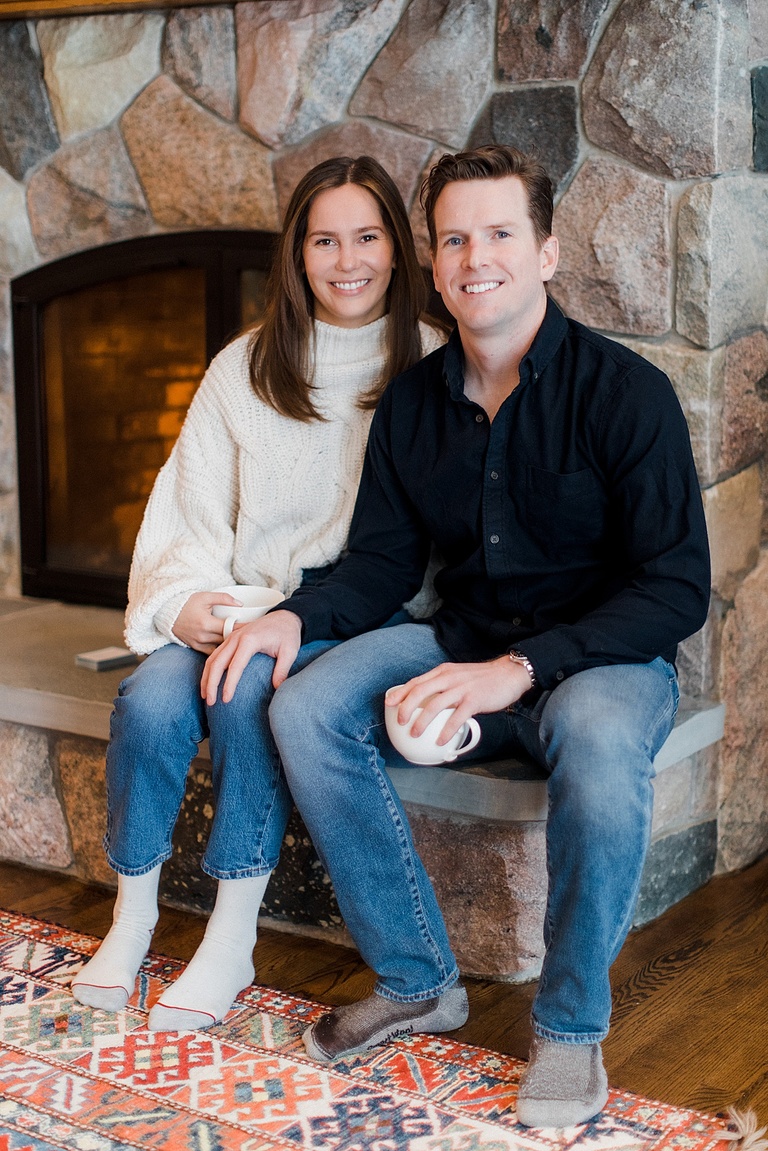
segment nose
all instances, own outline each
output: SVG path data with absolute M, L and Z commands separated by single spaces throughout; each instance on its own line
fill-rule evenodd
M 489 262 L 486 245 L 482 239 L 478 237 L 469 237 L 464 246 L 464 265 L 469 269 L 476 269 L 485 265 Z
M 339 246 L 337 258 L 337 267 L 343 271 L 349 271 L 359 266 L 360 262 L 359 252 L 356 245 L 343 242 Z

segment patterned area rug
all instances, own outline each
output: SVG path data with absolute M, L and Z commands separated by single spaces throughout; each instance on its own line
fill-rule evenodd
M 125 1011 L 116 1015 L 79 1006 L 68 993 L 69 979 L 100 941 L 39 921 L 0 911 L 0 1151 L 110 1151 L 117 1148 L 157 1148 L 166 1151 L 480 1151 L 566 1151 L 582 1147 L 595 1151 L 707 1151 L 734 1147 L 727 1121 L 613 1091 L 607 1109 L 588 1125 L 562 1132 L 540 1132 L 516 1125 L 514 1105 L 521 1064 L 514 1059 L 442 1037 L 416 1036 L 379 1049 L 377 1053 L 322 1067 L 307 1058 L 299 1035 L 324 1009 L 320 1005 L 256 986 L 244 993 L 224 1023 L 203 1033 L 150 1033 L 146 1028 L 147 1009 L 182 964 L 153 955 L 145 963 L 137 993 Z

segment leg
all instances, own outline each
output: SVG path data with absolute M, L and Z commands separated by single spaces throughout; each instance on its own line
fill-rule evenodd
M 436 1030 L 459 1026 L 467 1016 L 463 988 L 447 996 L 453 1010 L 446 1013 L 443 999 L 459 978 L 434 892 L 413 844 L 404 809 L 386 773 L 378 745 L 384 741 L 383 698 L 387 687 L 427 671 L 448 658 L 427 625 L 405 624 L 362 635 L 338 647 L 280 687 L 269 710 L 272 728 L 293 796 L 334 883 L 339 906 L 363 956 L 377 974 L 376 994 L 370 1006 L 366 1046 L 407 1030 Z M 348 1051 L 361 1048 L 356 1021 L 344 1020 Z
M 547 840 L 549 889 L 545 928 L 546 953 L 539 987 L 533 1006 L 534 1056 L 521 1086 L 518 1115 L 522 1122 L 538 1126 L 563 1126 L 584 1121 L 603 1107 L 607 1091 L 598 1046 L 608 1031 L 611 1003 L 609 972 L 630 927 L 650 835 L 653 799 L 653 760 L 673 725 L 678 696 L 674 669 L 659 658 L 648 665 L 624 665 L 592 669 L 571 677 L 547 697 L 540 712 L 539 735 L 542 761 L 550 771 Z M 571 1095 L 553 1097 L 553 1088 Z
M 138 970 L 148 950 L 158 913 L 157 894 L 161 863 L 171 852 L 170 837 L 183 796 L 188 767 L 206 730 L 198 688 L 205 657 L 176 645 L 168 645 L 152 655 L 121 685 L 111 722 L 111 737 L 107 755 L 108 828 L 106 842 L 109 862 L 118 873 L 118 895 L 113 915 L 113 925 L 97 953 L 72 981 L 73 996 L 79 1001 L 104 1010 L 120 1011 L 132 994 Z

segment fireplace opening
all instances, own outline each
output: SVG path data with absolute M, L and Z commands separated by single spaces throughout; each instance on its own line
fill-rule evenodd
M 59 260 L 12 281 L 23 594 L 124 608 L 131 554 L 149 492 L 176 439 L 188 407 L 209 361 L 232 336 L 261 316 L 266 278 L 276 239 L 271 234 L 248 232 L 200 232 L 138 238 Z

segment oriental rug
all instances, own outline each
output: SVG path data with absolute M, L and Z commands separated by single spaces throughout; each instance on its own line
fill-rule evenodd
M 605 1111 L 587 1125 L 559 1132 L 530 1130 L 515 1123 L 515 1097 L 522 1064 L 515 1059 L 444 1037 L 414 1036 L 329 1067 L 316 1064 L 306 1056 L 300 1037 L 306 1026 L 326 1010 L 321 1005 L 255 985 L 243 993 L 225 1022 L 205 1032 L 153 1033 L 146 1029 L 147 1009 L 183 965 L 153 954 L 145 961 L 136 994 L 124 1011 L 116 1015 L 75 1004 L 67 987 L 72 976 L 100 940 L 15 914 L 0 912 L 0 1151 L 114 1151 L 119 1147 L 170 1151 L 550 1151 L 716 1151 L 726 1151 L 738 1137 L 725 1119 L 676 1108 L 615 1090 Z

